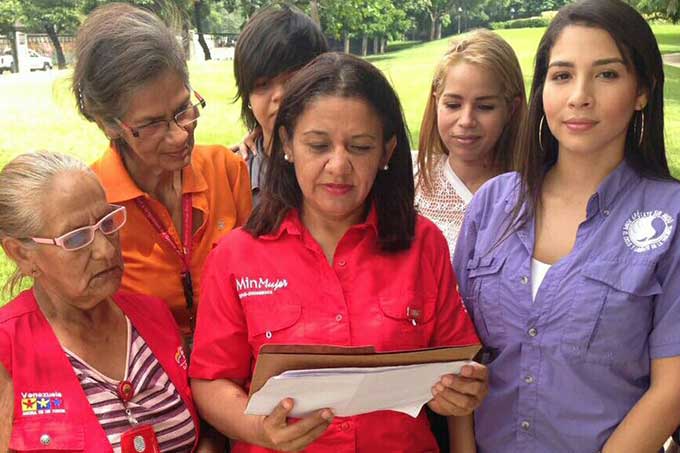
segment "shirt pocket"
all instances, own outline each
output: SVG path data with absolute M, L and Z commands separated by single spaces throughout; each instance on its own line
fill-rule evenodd
M 255 352 L 259 351 L 260 346 L 266 343 L 304 343 L 300 321 L 302 311 L 301 302 L 280 297 L 275 298 L 258 298 L 250 300 L 244 306 L 248 332 L 248 339 Z
M 9 448 L 18 452 L 80 452 L 84 451 L 84 430 L 83 426 L 64 420 L 40 420 L 34 419 L 20 418 L 14 421 Z M 38 415 L 37 417 L 46 417 Z
M 501 303 L 500 290 L 502 269 L 507 257 L 491 256 L 473 258 L 468 261 L 467 267 L 469 284 L 468 294 L 463 296 L 468 305 L 471 309 L 474 322 L 483 344 L 486 346 L 495 347 L 499 346 L 506 330 L 503 312 L 504 308 Z
M 579 284 L 568 313 L 562 340 L 562 350 L 573 359 L 581 361 L 606 364 L 619 364 L 639 360 L 647 353 L 649 335 L 652 328 L 654 303 L 654 297 L 662 292 L 662 288 L 655 277 L 655 264 L 643 262 L 627 262 L 595 261 L 587 264 L 582 270 Z
M 436 296 L 422 295 L 412 291 L 408 291 L 401 295 L 391 296 L 382 296 L 378 298 L 379 312 L 382 318 L 378 324 L 381 334 L 382 350 L 398 350 L 424 348 L 428 347 L 434 332 L 434 317 L 436 310 Z

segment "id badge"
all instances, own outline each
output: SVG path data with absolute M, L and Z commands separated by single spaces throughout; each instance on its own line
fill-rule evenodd
M 121 453 L 160 453 L 160 448 L 154 431 L 152 426 L 147 424 L 148 425 L 139 425 L 125 432 L 121 436 Z

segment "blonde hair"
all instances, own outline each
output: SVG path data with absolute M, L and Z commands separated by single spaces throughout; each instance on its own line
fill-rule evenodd
M 90 174 L 94 177 L 92 170 L 79 160 L 71 156 L 43 151 L 37 151 L 19 155 L 7 164 L 0 172 L 0 240 L 7 238 L 21 239 L 35 236 L 39 234 L 43 226 L 41 206 L 44 195 L 48 192 L 55 176 L 62 173 L 76 171 Z M 12 294 L 24 277 L 18 267 L 4 285 L 4 290 Z
M 444 90 L 444 82 L 450 68 L 456 64 L 463 62 L 476 65 L 487 70 L 496 76 L 501 86 L 501 93 L 506 102 L 511 106 L 516 98 L 520 101 L 514 110 L 495 146 L 492 157 L 492 164 L 502 172 L 511 170 L 513 165 L 512 157 L 519 142 L 527 115 L 526 97 L 523 77 L 517 56 L 512 48 L 505 40 L 495 33 L 487 30 L 476 30 L 457 40 L 452 41 L 436 68 L 427 101 L 419 135 L 418 164 L 418 185 L 427 190 L 431 189 L 431 173 L 436 162 L 442 155 L 448 155 L 448 151 L 439 134 L 437 123 L 437 103 Z

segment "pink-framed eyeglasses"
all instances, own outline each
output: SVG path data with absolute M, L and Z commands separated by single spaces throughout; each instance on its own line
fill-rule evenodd
M 32 237 L 31 240 L 39 244 L 47 244 L 59 246 L 68 251 L 74 251 L 85 247 L 91 244 L 94 240 L 96 231 L 99 229 L 104 235 L 111 235 L 120 229 L 126 223 L 126 209 L 124 206 L 110 205 L 114 210 L 100 219 L 96 224 L 88 226 L 81 227 L 66 233 L 56 238 L 40 238 Z

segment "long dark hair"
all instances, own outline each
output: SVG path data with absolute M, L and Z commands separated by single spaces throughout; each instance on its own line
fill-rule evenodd
M 381 118 L 384 142 L 396 136 L 396 148 L 389 162 L 389 169 L 378 173 L 366 202 L 375 204 L 378 221 L 378 246 L 385 251 L 395 251 L 408 249 L 414 236 L 416 216 L 414 205 L 414 187 L 409 138 L 399 99 L 387 80 L 379 70 L 363 59 L 340 53 L 327 53 L 318 57 L 294 75 L 289 81 L 275 121 L 271 155 L 268 161 L 265 183 L 261 193 L 261 199 L 244 228 L 256 236 L 272 233 L 277 230 L 290 209 L 301 209 L 303 196 L 295 175 L 294 167 L 284 159 L 283 142 L 278 132 L 282 126 L 289 137 L 293 137 L 297 121 L 309 105 L 324 96 L 336 96 L 361 99 L 369 104 Z
M 516 167 L 521 172 L 522 184 L 519 198 L 516 203 L 511 224 L 520 224 L 532 217 L 538 203 L 542 186 L 547 170 L 557 161 L 558 143 L 544 120 L 543 93 L 551 51 L 564 28 L 571 25 L 579 25 L 603 29 L 608 32 L 615 42 L 628 68 L 635 72 L 640 90 L 648 92 L 648 102 L 642 111 L 644 115 L 637 113 L 632 116 L 625 141 L 625 158 L 631 167 L 642 176 L 655 179 L 672 179 L 665 154 L 663 100 L 664 78 L 662 58 L 655 38 L 649 25 L 635 9 L 620 0 L 583 0 L 561 8 L 540 41 L 536 56 L 529 108 L 528 130 L 523 144 L 518 151 Z M 524 204 L 528 207 L 519 219 L 519 212 Z M 643 129 L 644 133 L 640 144 L 640 134 Z

